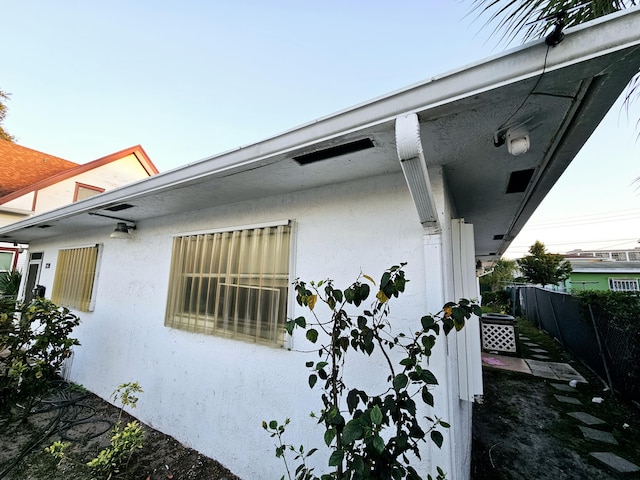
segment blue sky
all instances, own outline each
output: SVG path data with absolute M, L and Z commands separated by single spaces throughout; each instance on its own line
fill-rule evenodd
M 3 4 L 0 89 L 12 94 L 5 126 L 22 145 L 82 163 L 140 143 L 162 172 L 272 135 L 405 86 L 482 59 L 504 50 L 469 13 L 471 0 L 371 1 L 233 1 L 107 0 L 100 2 L 30 0 Z M 512 246 L 511 256 L 521 255 L 538 238 L 553 251 L 600 247 L 633 248 L 640 237 L 640 191 L 632 179 L 640 176 L 640 150 L 635 123 L 640 116 L 640 107 L 633 105 L 629 121 L 616 106 Z

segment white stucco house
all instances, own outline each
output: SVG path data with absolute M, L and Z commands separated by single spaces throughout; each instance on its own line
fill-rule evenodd
M 497 260 L 583 145 L 640 67 L 640 10 L 633 9 L 567 31 L 564 41 L 555 47 L 535 42 L 317 120 L 275 136 L 0 228 L 0 237 L 29 244 L 29 252 L 42 254 L 38 283 L 46 287 L 46 296 L 77 310 L 83 321 L 76 333 L 82 344 L 75 352 L 69 378 L 105 398 L 122 382 L 139 380 L 145 391 L 133 413 L 147 424 L 216 459 L 244 479 L 279 478 L 284 470 L 273 454 L 273 442 L 261 429 L 262 420 L 293 418 L 287 434 L 290 443 L 322 446 L 322 431 L 307 414 L 321 405 L 316 393 L 308 388 L 305 364 L 310 347 L 301 331 L 285 338 L 282 323 L 305 313 L 295 302 L 290 284 L 294 279 L 315 280 L 332 277 L 338 285 L 347 286 L 361 271 L 375 278 L 394 263 L 407 262 L 407 292 L 392 306 L 392 325 L 399 330 L 412 329 L 423 314 L 437 312 L 447 300 L 478 297 L 475 264 Z M 460 333 L 441 339 L 429 366 L 441 383 L 434 391 L 437 415 L 451 423 L 441 450 L 432 445 L 420 469 L 425 475 L 440 465 L 453 480 L 469 478 L 471 445 L 471 419 L 474 396 L 483 394 L 477 318 Z M 349 375 L 356 379 L 374 379 L 378 358 L 350 367 Z

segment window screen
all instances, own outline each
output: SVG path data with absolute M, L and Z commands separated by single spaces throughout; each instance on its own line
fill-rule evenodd
M 275 345 L 282 345 L 284 336 L 284 324 L 286 317 L 289 277 L 290 225 L 185 236 L 174 239 L 165 325 L 185 330 Z
M 58 305 L 73 308 L 82 311 L 92 311 L 92 295 L 96 273 L 99 245 L 94 246 L 59 250 L 57 260 L 56 269 L 51 297 L 52 302 Z

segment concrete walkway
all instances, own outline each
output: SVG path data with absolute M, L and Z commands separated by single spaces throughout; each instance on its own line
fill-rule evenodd
M 585 440 L 590 442 L 595 446 L 594 451 L 588 454 L 610 469 L 623 474 L 630 474 L 640 472 L 640 467 L 611 451 L 619 442 L 611 432 L 611 427 L 604 421 L 589 413 L 589 405 L 584 405 L 582 401 L 573 396 L 578 392 L 577 388 L 580 383 L 587 384 L 586 379 L 567 363 L 551 362 L 547 351 L 542 346 L 522 335 L 519 340 L 527 346 L 532 358 L 520 358 L 511 356 L 488 353 L 482 353 L 483 367 L 512 371 L 536 376 L 557 381 L 551 384 L 558 393 L 553 395 L 558 404 L 575 405 L 576 410 L 566 414 L 575 421 Z M 594 397 L 593 402 L 598 404 L 598 398 Z

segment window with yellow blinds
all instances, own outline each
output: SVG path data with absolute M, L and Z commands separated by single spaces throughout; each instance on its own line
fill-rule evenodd
M 53 303 L 82 311 L 93 311 L 93 295 L 99 252 L 99 245 L 92 246 L 64 249 L 59 251 L 56 265 L 56 269 L 51 297 Z
M 170 327 L 196 332 L 273 345 L 282 346 L 284 339 L 284 324 L 286 320 L 289 279 L 289 263 L 291 236 L 291 226 L 282 225 L 222 232 L 174 237 L 165 325 Z

